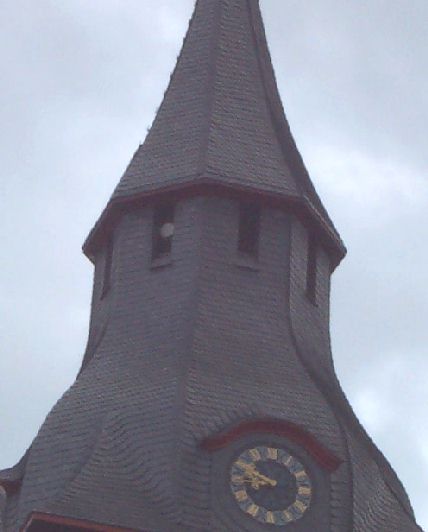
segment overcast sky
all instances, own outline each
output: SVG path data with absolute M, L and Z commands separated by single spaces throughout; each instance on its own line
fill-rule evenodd
M 396 469 L 410 495 L 420 524 L 428 530 L 428 394 L 427 271 L 428 183 L 428 0 L 261 0 L 280 90 L 294 135 L 319 192 L 350 252 L 334 275 L 332 299 L 332 337 L 337 372 L 352 403 L 365 426 Z M 93 267 L 81 254 L 80 247 L 139 143 L 144 140 L 173 68 L 192 10 L 194 0 L 0 0 L 0 244 L 0 378 L 0 467 L 12 466 L 22 456 L 50 408 L 75 378 L 86 343 Z

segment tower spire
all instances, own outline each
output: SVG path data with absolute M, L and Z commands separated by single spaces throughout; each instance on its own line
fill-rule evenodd
M 116 206 L 167 190 L 209 186 L 243 190 L 288 203 L 312 223 L 332 251 L 334 266 L 343 258 L 345 250 L 338 234 L 315 190 L 292 136 L 281 102 L 270 57 L 258 0 L 198 0 L 183 46 L 162 103 L 144 143 L 139 147 L 115 190 L 96 229 L 113 213 Z M 89 255 L 94 236 L 93 232 L 84 246 Z

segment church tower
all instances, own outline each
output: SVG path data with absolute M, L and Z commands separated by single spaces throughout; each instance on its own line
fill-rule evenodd
M 294 141 L 282 107 L 268 49 L 258 0 L 198 0 L 175 70 L 149 134 L 135 154 L 101 216 L 84 245 L 84 251 L 95 267 L 90 332 L 82 366 L 75 382 L 54 407 L 25 456 L 14 468 L 0 472 L 0 484 L 7 494 L 0 527 L 5 532 L 96 531 L 193 532 L 419 532 L 407 495 L 393 470 L 358 422 L 339 384 L 333 366 L 329 335 L 330 278 L 346 250 L 315 190 Z

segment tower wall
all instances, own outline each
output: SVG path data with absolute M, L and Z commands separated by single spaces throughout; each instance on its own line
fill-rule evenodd
M 308 366 L 317 372 L 322 373 L 329 378 L 334 374 L 331 352 L 329 324 L 330 312 L 330 301 L 331 259 L 321 244 L 317 244 L 316 261 L 316 277 L 315 304 L 307 296 L 307 273 L 308 251 L 310 234 L 308 230 L 297 218 L 293 217 L 291 228 L 290 274 L 289 281 L 290 286 L 289 313 L 292 329 L 300 355 Z
M 97 326 L 97 321 L 108 320 L 105 335 L 87 371 L 103 357 L 122 359 L 128 366 L 134 359 L 145 372 L 142 382 L 148 377 L 151 385 L 163 375 L 175 375 L 178 379 L 171 384 L 166 407 L 176 413 L 177 419 L 167 421 L 168 428 L 162 428 L 164 438 L 172 438 L 170 461 L 162 471 L 164 485 L 160 487 L 159 496 L 168 501 L 169 511 L 188 525 L 216 521 L 213 488 L 208 480 L 212 475 L 213 457 L 198 449 L 198 442 L 226 427 L 251 418 L 274 418 L 293 422 L 315 435 L 319 441 L 339 456 L 345 456 L 342 434 L 333 414 L 300 360 L 291 325 L 296 312 L 304 307 L 308 316 L 318 327 L 319 337 L 328 338 L 328 294 L 330 270 L 323 254 L 319 262 L 318 307 L 307 301 L 305 289 L 306 279 L 299 269 L 306 271 L 306 229 L 290 214 L 281 209 L 263 205 L 261 216 L 258 259 L 244 256 L 238 252 L 239 203 L 237 199 L 211 196 L 183 199 L 176 204 L 175 231 L 170 260 L 162 266 L 153 266 L 151 259 L 153 204 L 124 215 L 115 230 L 111 289 L 105 298 L 100 299 L 104 259 L 101 253 L 96 267 L 92 326 Z M 315 354 L 328 366 L 330 359 L 329 347 L 324 342 Z M 300 347 L 317 344 L 318 338 L 308 340 L 302 330 Z M 346 469 L 338 479 L 342 496 L 346 480 Z M 116 375 L 122 365 L 116 362 L 112 373 Z M 334 496 L 334 478 L 328 496 Z M 132 349 L 123 350 L 124 340 Z M 331 522 L 328 510 L 323 519 Z M 186 516 L 191 516 L 192 522 L 186 522 Z M 151 411 L 145 404 L 142 410 Z
M 312 469 L 315 498 L 307 517 L 297 531 L 341 532 L 352 528 L 352 512 L 365 515 L 357 499 L 353 508 L 351 458 L 348 445 L 355 451 L 355 442 L 346 439 L 344 428 L 322 386 L 333 374 L 329 338 L 329 319 L 330 260 L 322 248 L 318 249 L 316 305 L 307 298 L 306 283 L 309 232 L 293 214 L 270 205 L 262 204 L 257 258 L 242 255 L 238 250 L 239 200 L 235 197 L 202 196 L 178 199 L 175 206 L 174 234 L 170 256 L 152 261 L 152 237 L 155 202 L 125 212 L 113 230 L 110 289 L 104 294 L 106 249 L 101 249 L 96 258 L 90 334 L 84 368 L 74 384 L 49 415 L 33 445 L 20 498 L 18 523 L 23 523 L 32 509 L 64 515 L 72 508 L 74 517 L 136 528 L 154 523 L 161 532 L 172 529 L 232 531 L 241 517 L 230 500 L 230 487 L 218 484 L 225 458 L 221 451 L 209 452 L 200 446 L 206 438 L 250 420 L 273 420 L 295 424 L 344 462 L 336 471 L 326 472 L 305 449 L 289 439 L 287 446 Z M 250 532 L 259 528 L 249 521 L 241 527 Z M 363 473 L 356 469 L 356 484 Z

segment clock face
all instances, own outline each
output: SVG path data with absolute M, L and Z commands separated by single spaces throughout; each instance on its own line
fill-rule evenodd
M 263 446 L 256 447 L 247 449 L 240 453 L 233 462 L 230 471 L 230 485 L 234 498 L 242 511 L 261 523 L 276 526 L 284 526 L 297 521 L 302 518 L 310 506 L 312 498 L 312 485 L 309 477 L 302 463 L 282 448 Z

